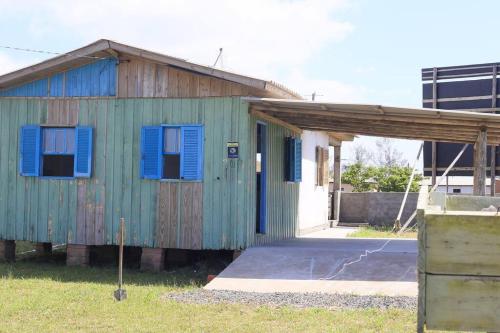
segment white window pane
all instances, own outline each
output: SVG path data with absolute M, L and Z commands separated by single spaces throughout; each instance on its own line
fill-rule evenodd
M 46 154 L 74 154 L 75 146 L 75 128 L 43 128 L 43 152 Z
M 43 151 L 46 153 L 51 153 L 55 152 L 55 138 L 54 133 L 55 135 L 54 129 L 50 129 L 46 128 L 47 129 L 43 129 Z
M 69 154 L 74 154 L 75 148 L 75 129 L 71 128 L 67 128 L 69 129 L 66 129 L 66 153 Z
M 180 151 L 180 129 L 178 128 L 165 128 L 164 137 L 164 152 L 167 153 L 179 153 Z
M 55 152 L 58 153 L 65 153 L 66 147 L 66 140 L 65 129 L 56 129 L 55 132 Z

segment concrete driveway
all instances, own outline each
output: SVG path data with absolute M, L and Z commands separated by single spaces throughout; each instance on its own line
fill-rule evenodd
M 310 292 L 341 293 L 363 295 L 417 296 L 416 270 L 417 250 L 417 241 L 405 239 L 376 239 L 340 238 L 337 232 L 325 231 L 294 239 L 276 242 L 266 246 L 249 248 L 204 288 L 219 290 L 232 290 L 258 292 Z M 373 253 L 366 252 L 380 250 Z

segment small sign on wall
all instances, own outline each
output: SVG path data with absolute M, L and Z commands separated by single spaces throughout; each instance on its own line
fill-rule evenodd
M 227 145 L 227 157 L 230 158 L 238 158 L 239 156 L 239 143 L 237 142 L 228 142 Z

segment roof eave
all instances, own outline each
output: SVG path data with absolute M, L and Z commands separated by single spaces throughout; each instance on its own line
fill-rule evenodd
M 63 55 L 57 56 L 34 65 L 0 76 L 0 88 L 5 86 L 28 81 L 53 70 L 57 70 L 60 66 L 74 62 L 81 62 L 86 57 L 90 57 L 102 52 L 113 51 L 122 54 L 143 58 L 150 61 L 172 66 L 210 76 L 234 82 L 265 91 L 269 81 L 264 80 L 222 70 L 211 67 L 190 62 L 183 59 L 169 56 L 127 45 L 104 39 L 102 39 L 93 43 Z M 281 87 L 277 88 L 285 93 L 289 93 L 289 91 Z M 283 94 L 278 95 L 283 97 Z

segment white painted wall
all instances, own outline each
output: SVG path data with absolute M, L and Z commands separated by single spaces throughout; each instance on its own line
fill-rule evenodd
M 471 185 L 449 185 L 448 188 L 448 194 L 459 194 L 472 195 L 473 193 L 473 186 Z M 439 185 L 436 190 L 436 191 L 441 192 L 446 192 L 446 185 Z M 490 186 L 486 186 L 485 189 L 486 193 L 489 194 L 491 190 L 490 191 Z M 453 189 L 459 189 L 461 193 L 454 193 Z
M 329 143 L 329 138 L 325 133 L 321 132 L 304 131 L 302 135 L 302 180 L 300 184 L 299 209 L 299 230 L 306 229 L 321 225 L 328 222 L 328 186 L 324 186 L 320 187 L 316 186 L 316 146 L 320 146 L 328 149 Z

